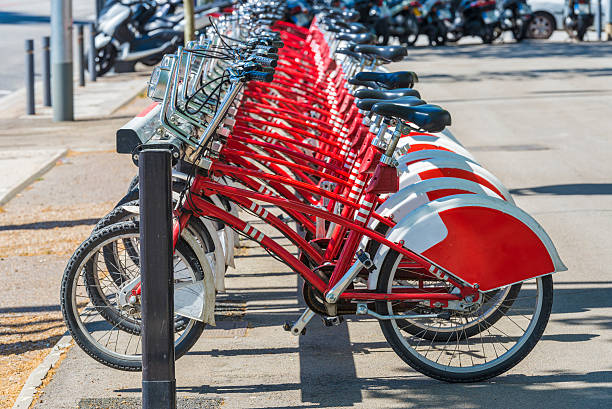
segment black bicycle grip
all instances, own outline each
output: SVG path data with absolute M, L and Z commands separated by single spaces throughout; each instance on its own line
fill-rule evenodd
M 256 55 L 263 57 L 274 59 L 278 59 L 279 58 L 277 53 L 272 53 L 266 52 L 263 50 L 259 50 L 255 49 L 254 51 L 253 49 L 253 54 Z
M 260 52 L 261 51 L 269 54 L 270 53 L 276 53 L 278 52 L 278 48 L 270 46 L 261 45 L 257 45 L 255 49 L 256 52 Z
M 247 73 L 247 80 L 252 80 L 264 82 L 272 82 L 273 80 L 273 73 L 267 73 L 255 71 L 254 71 Z
M 277 60 L 275 59 L 255 55 L 254 57 L 253 55 L 253 60 L 258 63 L 263 67 L 276 67 L 277 65 Z

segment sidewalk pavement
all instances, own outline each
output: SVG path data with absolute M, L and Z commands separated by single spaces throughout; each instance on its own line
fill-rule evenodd
M 29 375 L 43 360 L 65 331 L 59 308 L 59 288 L 62 272 L 69 257 L 83 239 L 87 237 L 96 221 L 110 210 L 123 194 L 136 169 L 128 156 L 115 154 L 115 131 L 150 103 L 147 99 L 138 97 L 146 84 L 148 76 L 144 71 L 120 76 L 104 77 L 84 88 L 75 87 L 76 118 L 74 122 L 52 123 L 49 109 L 38 108 L 36 116 L 23 116 L 25 104 L 22 91 L 0 100 L 0 225 L 0 348 L 0 409 L 10 408 Z
M 37 114 L 32 116 L 24 115 L 25 108 L 25 90 L 20 90 L 0 100 L 0 122 L 3 126 L 0 132 L 0 174 L 7 176 L 0 179 L 0 207 L 16 194 L 51 168 L 68 150 L 113 149 L 114 144 L 110 138 L 102 146 L 99 139 L 115 132 L 114 125 L 127 121 L 129 116 L 114 115 L 119 121 L 108 124 L 103 121 L 111 118 L 114 113 L 137 96 L 142 94 L 148 78 L 148 72 L 136 72 L 127 74 L 100 77 L 97 82 L 90 82 L 84 87 L 75 86 L 74 106 L 75 110 L 75 121 L 55 123 L 51 121 L 53 108 L 42 106 L 41 92 L 37 92 L 38 97 L 36 110 Z
M 410 61 L 392 67 L 417 71 L 422 81 L 418 87 L 426 100 L 446 106 L 453 114 L 453 133 L 513 191 L 519 205 L 535 216 L 551 236 L 570 271 L 555 275 L 555 300 L 552 316 L 543 338 L 524 361 L 507 373 L 488 382 L 469 385 L 444 384 L 424 377 L 409 368 L 388 347 L 375 320 L 351 320 L 337 327 L 326 328 L 315 318 L 303 337 L 294 337 L 281 329 L 282 322 L 297 319 L 301 307 L 297 299 L 300 285 L 294 274 L 249 242 L 227 279 L 228 296 L 246 300 L 246 315 L 238 321 L 220 321 L 219 329 L 208 329 L 189 354 L 177 361 L 177 387 L 180 398 L 206 398 L 211 406 L 221 401 L 223 408 L 270 408 L 347 407 L 370 408 L 609 408 L 612 403 L 612 325 L 612 285 L 609 274 L 612 257 L 609 246 L 612 236 L 611 142 L 608 134 L 612 124 L 608 108 L 612 105 L 612 50 L 598 45 L 548 45 L 537 42 L 518 45 L 455 47 L 413 50 Z M 74 347 L 68 353 L 34 407 L 59 409 L 83 407 L 101 398 L 139 399 L 141 391 L 141 376 L 105 368 Z

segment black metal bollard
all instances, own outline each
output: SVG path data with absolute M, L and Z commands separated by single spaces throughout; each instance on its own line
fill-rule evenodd
M 97 76 L 95 59 L 96 55 L 95 41 L 96 29 L 95 23 L 89 23 L 89 39 L 88 46 L 89 50 L 88 55 L 88 63 L 89 79 L 91 82 L 95 82 Z
M 46 36 L 42 38 L 43 60 L 43 105 L 49 107 L 51 106 L 51 79 L 50 56 L 50 36 Z
M 139 154 L 140 218 L 140 257 L 142 298 L 141 302 L 142 322 L 142 409 L 176 409 L 176 388 L 174 358 L 173 266 L 172 247 L 171 154 L 168 149 L 145 149 Z
M 35 111 L 34 68 L 34 42 L 31 38 L 25 41 L 25 50 L 26 54 L 25 69 L 26 97 L 26 113 L 29 115 L 34 115 Z
M 79 86 L 85 86 L 85 70 L 84 66 L 85 62 L 84 59 L 83 26 L 82 24 L 77 24 L 77 60 L 79 76 Z

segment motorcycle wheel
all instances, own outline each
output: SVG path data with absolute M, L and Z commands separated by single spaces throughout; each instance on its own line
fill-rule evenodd
M 524 359 L 541 337 L 550 316 L 553 299 L 553 290 L 552 279 L 550 275 L 528 280 L 522 284 L 515 295 L 512 286 L 508 293 L 512 295 L 512 304 L 493 325 L 481 329 L 480 335 L 469 337 L 458 335 L 453 342 L 451 336 L 424 342 L 423 338 L 403 331 L 401 327 L 404 320 L 398 318 L 379 320 L 382 332 L 395 353 L 414 369 L 430 377 L 447 382 L 475 382 L 491 378 L 507 371 Z M 401 279 L 397 281 L 395 277 L 402 255 L 394 251 L 390 251 L 383 262 L 378 280 L 377 292 L 391 292 L 393 287 L 402 286 Z M 405 302 L 376 301 L 377 314 L 386 315 L 410 314 Z M 426 327 L 437 326 L 441 318 L 424 318 L 418 318 Z M 437 310 L 421 305 L 418 314 L 437 312 Z M 479 320 L 480 309 L 467 312 L 471 319 Z
M 447 41 L 450 42 L 454 43 L 460 40 L 463 36 L 462 32 L 457 30 L 455 31 L 447 31 Z
M 406 17 L 405 26 L 406 32 L 399 41 L 408 46 L 414 46 L 418 38 L 419 34 L 419 27 L 418 22 L 414 16 L 411 14 Z
M 448 33 L 448 31 L 446 27 L 443 22 L 439 21 L 436 24 L 434 43 L 435 46 L 441 46 L 445 45 L 447 39 Z
M 113 44 L 111 42 L 105 46 L 101 48 L 96 50 L 95 62 L 96 64 L 96 76 L 102 76 L 109 72 L 113 67 L 115 63 L 117 55 L 117 51 Z M 85 67 L 89 72 L 88 60 L 89 59 L 84 59 Z
M 490 44 L 494 41 L 495 37 L 495 32 L 493 27 L 489 25 L 482 24 L 480 31 L 480 36 L 484 44 Z
M 587 30 L 589 26 L 588 16 L 577 16 L 574 25 L 573 23 L 570 27 L 564 19 L 564 26 L 565 30 L 571 39 L 578 41 L 583 41 Z
M 579 16 L 578 19 L 576 33 L 576 39 L 579 41 L 583 41 L 586 33 L 589 26 L 588 19 L 586 16 Z
M 526 37 L 528 24 L 527 24 L 520 18 L 516 18 L 513 22 L 512 34 L 516 42 L 520 42 Z

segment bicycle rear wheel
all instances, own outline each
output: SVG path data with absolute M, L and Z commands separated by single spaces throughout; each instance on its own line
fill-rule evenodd
M 524 282 L 520 285 L 498 290 L 503 297 L 494 311 L 480 308 L 463 312 L 465 322 L 447 320 L 446 324 L 441 318 L 395 319 L 379 321 L 383 334 L 395 352 L 409 365 L 416 370 L 433 378 L 448 382 L 472 382 L 481 381 L 498 375 L 510 369 L 523 359 L 533 348 L 541 336 L 549 319 L 553 299 L 552 278 L 548 275 Z M 391 250 L 383 262 L 378 283 L 378 291 L 389 292 L 396 286 L 403 286 L 402 281 L 395 279 L 402 256 Z M 377 312 L 383 315 L 414 314 L 413 305 L 407 307 L 405 303 L 380 301 L 376 303 Z M 420 313 L 440 312 L 420 304 L 419 309 Z M 444 336 L 423 336 L 428 332 L 437 332 Z M 422 330 L 417 331 L 415 327 L 416 321 Z M 405 326 L 412 326 L 409 331 Z

